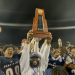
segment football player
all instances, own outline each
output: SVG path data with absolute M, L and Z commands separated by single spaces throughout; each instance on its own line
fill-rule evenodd
M 51 75 L 51 73 L 52 69 L 56 67 L 58 65 L 62 66 L 63 65 L 61 56 L 60 55 L 60 50 L 59 49 L 55 49 L 51 52 L 53 53 L 49 55 L 49 60 L 47 70 L 45 71 L 45 75 Z
M 11 45 L 5 45 L 3 49 L 3 52 L 4 56 L 0 56 L 1 65 L 1 69 L 5 74 L 6 75 L 20 75 L 20 69 L 19 60 L 21 56 L 20 54 L 14 54 L 14 49 L 15 51 L 14 45 L 10 44 Z
M 50 50 L 50 46 L 51 38 L 52 37 L 50 33 L 50 35 L 47 39 L 47 45 L 46 43 L 44 50 L 42 47 L 43 51 L 43 52 L 40 53 L 39 51 L 38 44 L 39 41 L 37 39 L 34 46 L 35 46 L 34 48 L 34 52 L 30 54 L 29 55 L 30 51 L 29 53 L 30 49 L 30 44 L 31 34 L 33 34 L 32 31 L 29 31 L 28 35 L 27 33 L 27 41 L 24 47 L 21 58 L 21 64 L 20 62 L 21 68 L 21 75 L 43 75 L 43 74 L 45 71 L 47 67 L 46 65 L 48 62 L 48 58 Z M 24 56 L 25 54 L 25 58 Z M 44 48 L 44 45 L 43 46 Z M 41 51 L 41 50 L 40 49 L 40 51 Z M 47 60 L 47 61 L 46 62 L 46 60 Z
M 65 55 L 64 59 L 64 63 L 63 67 L 66 68 L 67 72 L 68 70 L 69 75 L 74 75 L 75 73 L 74 68 L 75 70 L 75 65 L 74 61 L 75 55 L 75 48 L 73 46 L 70 51 L 71 51 L 70 54 Z
M 0 62 L 0 75 L 5 75 L 3 71 L 1 69 L 1 60 Z

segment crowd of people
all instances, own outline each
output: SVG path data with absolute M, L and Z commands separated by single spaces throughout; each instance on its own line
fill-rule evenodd
M 68 41 L 67 44 L 64 48 L 62 45 L 62 42 L 60 38 L 58 41 L 58 43 L 59 47 L 57 48 L 53 48 L 52 50 L 51 46 L 52 36 L 50 32 L 49 37 L 45 38 L 43 43 L 42 46 L 41 45 L 39 49 L 39 41 L 43 39 L 44 38 L 32 37 L 31 34 L 33 34 L 31 29 L 27 34 L 27 39 L 23 39 L 22 41 L 21 48 L 19 51 L 18 47 L 15 46 L 11 44 L 3 46 L 4 47 L 0 46 L 0 71 L 1 75 L 74 75 L 75 73 L 75 46 L 71 45 Z

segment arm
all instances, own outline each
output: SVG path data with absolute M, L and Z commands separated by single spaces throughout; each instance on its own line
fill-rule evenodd
M 38 48 L 39 42 L 38 43 L 39 39 L 40 38 L 36 38 L 34 48 L 34 52 L 39 53 L 37 54 L 41 57 L 41 61 L 40 64 L 41 62 L 41 67 L 44 72 L 48 65 L 48 59 L 50 51 L 50 45 L 47 44 L 47 41 L 45 41 L 41 48 L 41 52 L 39 52 L 39 46 Z M 37 41 L 37 39 L 38 39 L 38 40 Z
M 38 48 L 40 38 L 35 38 L 35 41 L 34 52 L 37 52 L 40 56 L 41 58 L 42 56 L 42 55 L 45 49 L 44 49 L 46 46 L 46 39 L 44 42 L 39 53 L 39 48 L 39 46 Z
M 35 39 L 34 51 L 35 52 L 41 57 L 42 55 L 39 51 L 39 46 L 38 48 L 39 44 L 39 41 L 43 38 L 39 38 L 35 37 L 34 39 Z
M 30 53 L 34 51 L 34 46 L 35 42 L 34 38 L 33 38 L 30 43 Z
M 46 46 L 44 49 L 41 59 L 41 68 L 44 72 L 47 68 L 49 59 L 48 59 L 50 51 L 51 44 L 50 46 L 50 44 L 52 39 L 52 35 L 50 34 L 48 38 L 47 37 L 46 41 L 47 39 Z
M 70 64 L 72 63 L 72 59 L 68 56 L 67 55 L 66 61 L 63 66 L 65 69 L 66 67 L 71 69 L 75 69 L 75 64 Z
M 68 64 L 64 63 L 63 67 L 66 68 L 75 69 L 75 64 Z
M 35 42 L 34 48 L 34 52 L 36 52 L 41 58 L 42 56 L 42 55 L 39 51 L 39 46 L 38 48 L 39 42 Z
M 69 64 L 67 67 L 71 69 L 75 69 L 75 64 Z
M 45 49 L 44 50 L 43 54 L 41 58 L 41 67 L 43 71 L 45 71 L 48 65 L 48 59 L 50 51 L 50 46 L 46 45 Z
M 64 63 L 63 67 L 66 68 L 66 67 L 71 69 L 75 69 L 75 64 L 68 64 Z
M 46 47 L 49 46 L 51 47 L 51 43 L 50 45 L 51 40 L 47 39 L 45 39 L 44 43 L 43 46 L 44 44 L 43 55 L 41 56 L 45 57 L 46 61 L 49 62 L 47 61 L 50 53 L 50 48 L 49 51 L 48 56 L 46 53 L 45 55 Z
M 46 38 L 41 48 L 40 53 L 44 54 L 43 53 L 43 51 L 46 46 L 47 42 Z
M 25 44 L 23 51 L 22 51 L 22 54 L 20 59 L 21 73 L 23 73 L 23 70 L 26 71 L 28 68 L 29 67 L 29 49 L 30 49 L 30 44 Z M 25 69 L 25 70 L 24 69 Z
M 31 32 L 30 30 L 27 35 L 27 41 L 22 52 L 21 58 L 20 61 L 21 73 L 22 74 L 26 72 L 28 70 L 29 66 L 29 62 L 30 58 L 29 54 L 30 46 L 30 38 L 31 40 L 30 33 L 31 35 L 30 31 Z

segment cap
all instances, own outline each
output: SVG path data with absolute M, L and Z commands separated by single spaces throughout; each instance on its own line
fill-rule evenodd
M 26 39 L 22 39 L 22 43 L 26 43 Z
M 30 54 L 30 59 L 32 57 L 36 57 L 40 58 L 40 56 L 35 52 L 34 52 Z
M 22 39 L 22 42 L 20 47 L 23 47 L 25 45 L 26 41 L 26 39 Z

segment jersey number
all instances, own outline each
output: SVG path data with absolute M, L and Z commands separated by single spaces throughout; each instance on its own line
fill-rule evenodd
M 14 75 L 12 68 L 8 68 L 6 71 L 6 75 Z M 19 65 L 15 66 L 15 74 L 18 75 L 19 75 L 19 66 L 17 66 Z

